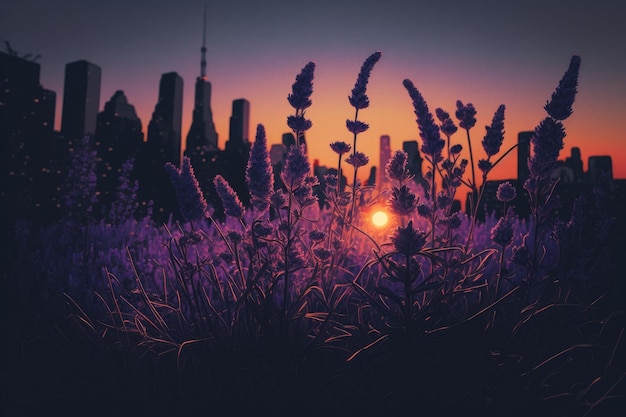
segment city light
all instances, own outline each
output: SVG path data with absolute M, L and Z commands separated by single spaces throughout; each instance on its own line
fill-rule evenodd
M 379 210 L 375 212 L 374 212 L 371 218 L 372 223 L 377 227 L 382 227 L 386 226 L 389 220 L 389 217 L 386 212 Z

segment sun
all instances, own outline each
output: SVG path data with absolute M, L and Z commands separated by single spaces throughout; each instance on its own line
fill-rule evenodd
M 378 227 L 383 227 L 388 223 L 389 219 L 388 214 L 383 211 L 378 211 L 374 212 L 371 218 L 373 224 Z

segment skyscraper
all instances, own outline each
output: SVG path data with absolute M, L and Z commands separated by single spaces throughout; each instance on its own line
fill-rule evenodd
M 122 90 L 117 90 L 109 101 L 105 103 L 104 110 L 98 114 L 95 136 L 98 155 L 98 180 L 99 202 L 104 209 L 113 200 L 115 190 L 118 184 L 122 166 L 127 160 L 136 158 L 143 142 L 142 124 L 136 113 L 134 106 L 130 104 Z
M 420 154 L 418 145 L 417 141 L 414 140 L 410 141 L 403 141 L 403 150 L 408 154 L 407 161 L 407 169 L 412 176 L 416 183 L 421 185 L 424 191 L 425 195 L 428 195 L 429 189 L 428 182 L 424 179 L 422 169 L 423 159 Z
M 206 76 L 206 9 L 204 13 L 203 38 L 203 42 L 201 50 L 201 69 L 200 76 L 196 78 L 194 107 L 191 127 L 187 136 L 185 154 L 189 156 L 194 169 L 200 169 L 200 165 L 206 163 L 210 158 L 207 153 L 218 149 L 218 135 L 215 129 L 210 105 L 212 87 Z
M 377 185 L 380 190 L 388 181 L 385 175 L 385 168 L 387 164 L 391 157 L 390 136 L 388 135 L 383 135 L 380 137 L 379 150 L 379 169 L 377 170 L 378 174 Z
M 66 64 L 65 71 L 61 132 L 67 141 L 74 141 L 79 139 L 86 135 L 95 133 L 99 108 L 101 79 L 101 71 L 100 67 L 85 60 L 81 60 Z
M 232 113 L 230 120 L 229 140 L 226 144 L 226 150 L 229 154 L 233 153 L 246 154 L 249 150 L 249 128 L 250 104 L 247 100 L 242 98 L 233 101 L 232 106 Z
M 175 192 L 164 164 L 169 162 L 179 166 L 181 161 L 181 134 L 182 114 L 183 80 L 176 72 L 163 73 L 160 80 L 158 100 L 148 126 L 147 141 L 142 144 L 136 163 L 136 170 L 139 181 L 139 198 L 143 204 L 152 203 L 153 217 L 157 222 L 166 222 L 170 214 L 179 219 L 179 214 Z
M 534 133 L 533 131 L 526 131 L 518 133 L 517 161 L 517 178 L 520 184 L 524 184 L 524 183 L 529 176 L 528 159 L 530 155 L 530 140 Z
M 175 72 L 170 72 L 162 75 L 160 82 L 158 101 L 153 112 L 151 121 L 148 126 L 147 141 L 151 148 L 158 151 L 161 163 L 171 162 L 180 167 L 181 155 L 181 137 L 182 115 L 183 83 L 183 79 Z

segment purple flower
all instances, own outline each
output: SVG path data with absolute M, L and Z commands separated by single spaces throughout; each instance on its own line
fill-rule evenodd
M 462 151 L 462 145 L 458 144 L 454 144 L 450 149 L 450 153 L 453 155 L 458 154 Z
M 240 218 L 243 216 L 244 210 L 243 206 L 235 192 L 225 179 L 219 174 L 214 179 L 214 183 L 216 191 L 222 202 L 224 213 L 228 216 L 236 218 Z
M 483 159 L 482 159 L 478 161 L 478 167 L 484 174 L 485 176 L 492 168 L 492 164 L 490 161 Z
M 457 128 L 447 112 L 440 108 L 437 108 L 435 111 L 437 117 L 441 123 L 440 129 L 443 134 L 448 138 L 452 136 L 457 130 Z
M 316 257 L 322 261 L 326 261 L 327 260 L 332 256 L 332 252 L 329 250 L 325 248 L 316 248 L 312 250 Z
M 505 107 L 502 103 L 498 108 L 493 117 L 491 126 L 486 126 L 486 134 L 482 142 L 483 147 L 488 157 L 491 157 L 499 152 L 504 138 L 504 115 Z
M 578 78 L 581 60 L 579 56 L 573 55 L 568 68 L 560 81 L 558 86 L 551 96 L 551 100 L 543 107 L 553 119 L 559 120 L 563 120 L 569 117 L 572 113 L 572 106 L 574 102 L 577 91 Z
M 372 70 L 375 64 L 381 57 L 381 52 L 376 52 L 369 56 L 364 62 L 358 75 L 357 80 L 350 96 L 349 99 L 350 104 L 357 109 L 363 109 L 369 107 L 369 100 L 366 94 L 366 88 Z
M 316 230 L 311 230 L 309 233 L 309 239 L 315 242 L 320 242 L 326 239 L 327 235 L 325 232 Z
M 269 196 L 273 188 L 273 180 L 274 178 L 268 150 L 265 129 L 262 124 L 257 124 L 256 138 L 250 150 L 246 173 L 246 180 L 251 198 L 251 202 L 254 207 L 261 211 L 267 210 L 269 203 Z
M 397 150 L 392 157 L 388 162 L 385 168 L 385 173 L 388 178 L 393 181 L 397 181 L 401 183 L 410 177 L 410 174 L 406 167 L 407 166 L 408 154 L 403 151 Z
M 344 142 L 337 141 L 330 144 L 331 149 L 336 153 L 340 155 L 340 156 L 347 153 L 351 150 L 351 145 L 348 144 Z
M 316 179 L 315 177 L 308 177 L 302 184 L 301 186 L 296 188 L 293 192 L 294 197 L 302 209 L 303 208 L 310 206 L 318 202 L 317 197 L 313 195 L 313 192 L 311 183 L 307 181 L 309 178 Z
M 192 221 L 204 218 L 207 208 L 207 204 L 195 175 L 189 158 L 186 155 L 183 159 L 181 169 L 179 169 L 173 164 L 169 162 L 165 164 L 165 168 L 168 172 L 175 191 L 182 217 L 186 221 Z
M 305 178 L 309 176 L 311 169 L 310 164 L 305 154 L 303 145 L 299 146 L 291 146 L 286 158 L 285 166 L 281 172 L 281 178 L 288 190 L 292 191 L 301 185 Z
M 440 191 L 437 195 L 437 204 L 440 208 L 444 209 L 448 207 L 452 204 L 453 200 L 452 198 L 442 191 Z
M 455 113 L 457 118 L 460 122 L 459 124 L 461 128 L 468 130 L 475 126 L 476 122 L 476 111 L 472 103 L 468 103 L 465 105 L 458 99 L 456 103 L 457 109 Z
M 432 115 L 429 110 L 426 102 L 419 91 L 415 87 L 411 80 L 406 79 L 402 82 L 409 94 L 412 100 L 422 141 L 421 151 L 432 158 L 435 163 L 438 159 L 446 142 L 442 139 L 441 140 L 439 127 L 435 123 Z
M 355 153 L 351 155 L 346 159 L 346 163 L 353 165 L 356 168 L 366 165 L 369 161 L 369 159 L 364 153 L 360 152 L 355 152 Z
M 510 208 L 505 215 L 506 216 L 500 218 L 494 227 L 491 229 L 490 234 L 491 240 L 495 243 L 504 247 L 508 246 L 511 242 L 514 234 L 513 229 L 513 213 Z
M 511 183 L 507 181 L 499 185 L 496 192 L 496 196 L 499 201 L 504 202 L 509 202 L 515 199 L 516 195 L 516 189 Z
M 280 209 L 286 206 L 286 199 L 284 193 L 280 190 L 274 190 L 270 195 L 269 199 L 272 206 L 276 209 Z
M 226 236 L 232 243 L 236 245 L 240 243 L 243 239 L 243 234 L 240 232 L 235 230 L 231 230 L 226 233 Z
M 265 237 L 271 234 L 274 230 L 272 223 L 265 221 L 259 222 L 261 221 L 254 223 L 253 230 L 255 235 L 261 237 Z
M 418 215 L 425 218 L 429 218 L 433 215 L 433 210 L 431 205 L 427 203 L 424 203 L 417 205 L 417 209 Z
M 440 224 L 446 225 L 451 229 L 457 229 L 461 226 L 462 222 L 462 220 L 458 212 L 455 212 L 449 216 L 440 220 Z
M 293 108 L 300 110 L 304 110 L 311 106 L 312 102 L 310 99 L 313 89 L 312 82 L 314 77 L 315 63 L 309 62 L 296 77 L 296 79 L 292 87 L 292 93 L 288 95 L 288 101 Z
M 537 126 L 530 140 L 533 148 L 533 153 L 528 162 L 530 172 L 532 176 L 539 178 L 549 175 L 557 161 L 560 151 L 563 147 L 563 140 L 565 136 L 565 131 L 563 126 L 560 122 L 553 119 L 554 118 L 547 117 Z
M 355 135 L 366 131 L 369 127 L 369 125 L 363 122 L 356 120 L 346 120 L 346 126 L 348 130 L 349 131 Z
M 391 241 L 395 250 L 403 254 L 407 257 L 418 254 L 425 244 L 426 242 L 426 233 L 420 230 L 413 229 L 413 223 L 411 219 L 406 227 L 398 227 L 391 236 Z
M 291 115 L 287 117 L 287 124 L 293 131 L 298 132 L 304 132 L 312 127 L 312 123 L 309 119 L 305 119 L 303 115 L 293 116 L 295 115 Z
M 415 194 L 405 185 L 404 185 L 399 188 L 394 186 L 392 190 L 392 195 L 389 199 L 387 204 L 391 211 L 396 214 L 401 215 L 408 215 L 414 212 L 417 206 L 418 200 Z

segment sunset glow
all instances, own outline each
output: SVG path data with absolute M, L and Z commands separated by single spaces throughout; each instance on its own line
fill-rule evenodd
M 381 210 L 374 212 L 371 218 L 373 224 L 377 227 L 383 227 L 387 225 L 389 220 L 388 214 Z

